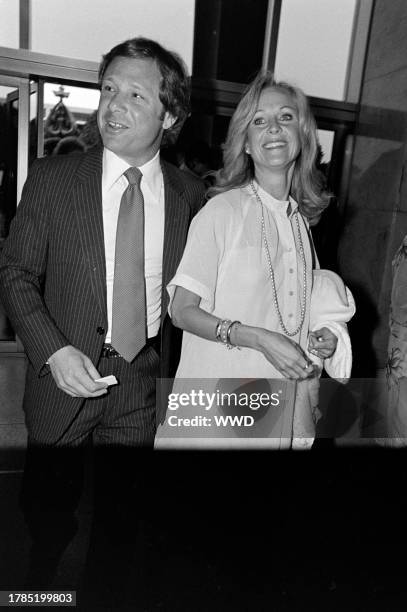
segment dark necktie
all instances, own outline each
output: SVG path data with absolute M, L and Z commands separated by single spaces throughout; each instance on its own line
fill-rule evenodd
M 124 174 L 129 184 L 124 192 L 121 200 L 116 234 L 115 265 L 113 291 L 112 322 L 112 331 L 111 344 L 123 357 L 126 361 L 131 362 L 144 346 L 146 342 L 146 304 L 144 258 L 144 201 L 140 186 L 142 174 L 138 168 L 129 168 Z

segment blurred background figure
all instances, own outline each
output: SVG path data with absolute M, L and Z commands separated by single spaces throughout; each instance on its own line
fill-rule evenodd
M 86 146 L 79 137 L 73 136 L 68 136 L 63 138 L 58 142 L 53 151 L 52 155 L 58 155 L 69 154 L 77 151 L 82 152 L 86 150 Z

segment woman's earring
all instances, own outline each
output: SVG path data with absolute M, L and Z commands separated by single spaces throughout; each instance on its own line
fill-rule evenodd
M 245 152 L 248 156 L 250 154 L 248 146 L 246 146 L 245 148 Z

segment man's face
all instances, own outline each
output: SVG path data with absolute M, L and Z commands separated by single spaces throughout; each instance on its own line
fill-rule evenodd
M 148 58 L 144 59 L 116 57 L 108 66 L 103 77 L 98 112 L 98 124 L 104 146 L 133 166 L 141 166 L 152 158 L 160 147 L 163 131 L 171 126 L 175 120 L 168 112 L 164 112 L 162 104 L 159 98 L 159 88 L 161 77 L 159 70 L 154 60 Z

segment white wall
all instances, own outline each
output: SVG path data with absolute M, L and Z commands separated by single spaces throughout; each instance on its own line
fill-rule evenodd
M 318 138 L 322 151 L 322 163 L 329 163 L 331 159 L 334 139 L 334 132 L 320 129 L 318 131 Z
M 178 52 L 184 59 L 190 71 L 192 66 L 195 0 L 31 0 L 31 49 L 38 52 L 99 62 L 103 53 L 116 44 L 130 37 L 142 35 L 155 39 L 165 46 Z M 355 7 L 358 0 L 283 0 L 276 61 L 276 76 L 299 85 L 309 95 L 344 100 L 348 61 Z M 0 0 L 0 46 L 19 47 L 19 0 Z
M 190 71 L 192 66 L 193 38 L 195 4 L 194 0 L 33 0 L 32 5 L 32 26 L 31 47 L 33 51 L 99 62 L 103 53 L 107 52 L 110 48 L 128 38 L 140 35 L 156 40 L 168 48 L 181 54 Z
M 15 48 L 18 48 L 19 44 L 19 0 L 0 0 L 0 46 Z
M 88 112 L 97 109 L 99 101 L 100 94 L 99 90 L 91 89 L 84 87 L 69 86 L 64 84 L 64 91 L 70 95 L 64 99 L 64 104 L 73 112 Z M 59 98 L 55 94 L 58 89 L 58 85 L 54 83 L 44 83 L 44 105 L 47 109 L 52 108 L 59 102 Z
M 357 0 L 283 0 L 281 13 L 275 72 L 277 80 L 286 80 L 300 87 L 309 95 L 340 100 L 344 100 L 346 83 L 348 61 L 355 10 Z

